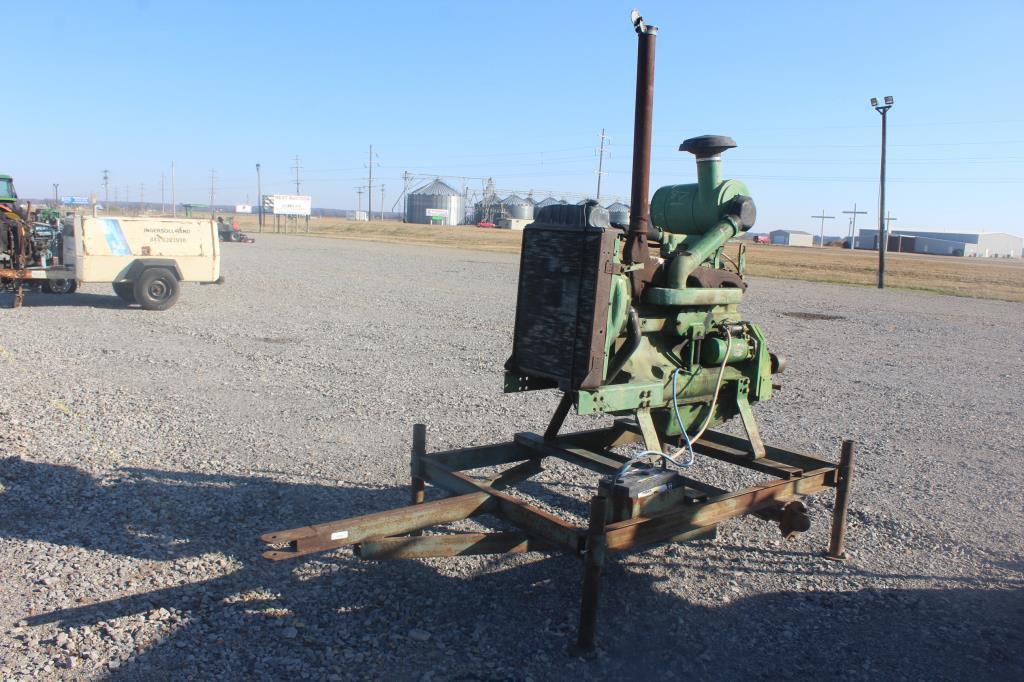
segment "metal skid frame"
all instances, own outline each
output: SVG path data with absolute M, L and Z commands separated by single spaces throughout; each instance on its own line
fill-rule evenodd
M 582 652 L 593 649 L 601 569 L 608 553 L 664 542 L 676 542 L 714 535 L 718 523 L 747 513 L 778 522 L 785 536 L 807 529 L 806 511 L 799 499 L 835 487 L 836 499 L 828 558 L 843 559 L 847 512 L 854 457 L 852 441 L 844 441 L 839 464 L 766 445 L 764 457 L 752 458 L 748 440 L 710 430 L 693 447 L 698 454 L 773 476 L 773 480 L 738 491 L 726 491 L 686 477 L 682 486 L 632 499 L 611 499 L 599 489 L 589 502 L 589 526 L 579 527 L 505 491 L 539 473 L 546 457 L 558 458 L 603 475 L 615 474 L 629 458 L 611 450 L 618 446 L 643 439 L 636 421 L 621 419 L 608 428 L 557 436 L 557 413 L 546 438 L 532 433 L 518 433 L 510 442 L 427 454 L 425 425 L 416 424 L 413 429 L 411 506 L 261 535 L 262 542 L 288 547 L 266 551 L 263 558 L 278 561 L 351 545 L 362 560 L 407 559 L 486 554 L 508 554 L 535 551 L 564 551 L 583 558 L 584 572 L 577 649 Z M 499 516 L 519 529 L 514 532 L 454 533 L 422 535 L 422 530 L 480 515 Z M 470 477 L 472 469 L 512 465 L 489 479 Z M 452 494 L 436 501 L 423 500 L 427 482 Z

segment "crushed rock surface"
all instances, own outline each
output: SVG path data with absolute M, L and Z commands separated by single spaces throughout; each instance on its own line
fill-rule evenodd
M 846 564 L 824 560 L 833 495 L 811 498 L 812 530 L 785 542 L 772 524 L 751 518 L 724 523 L 715 539 L 616 555 L 605 567 L 596 656 L 582 660 L 566 654 L 575 637 L 582 569 L 574 557 L 542 554 L 383 563 L 360 562 L 347 549 L 292 562 L 263 562 L 258 534 L 406 505 L 411 424 L 425 421 L 432 451 L 507 440 L 515 431 L 542 431 L 559 398 L 553 391 L 502 395 L 502 364 L 510 352 L 519 256 L 260 234 L 254 245 L 224 244 L 224 287 L 185 285 L 176 307 L 159 314 L 125 307 L 106 286 L 88 285 L 68 298 L 30 293 L 21 311 L 0 300 L 0 679 L 465 679 L 672 678 L 1024 679 L 1024 543 L 1021 533 L 1024 304 L 762 278 L 753 281 L 742 311 L 763 327 L 773 350 L 789 358 L 781 393 L 755 409 L 765 441 L 835 458 L 843 437 L 858 442 Z M 543 505 L 581 523 L 597 476 L 555 463 L 523 490 Z M 751 475 L 699 458 L 694 474 L 720 484 L 746 485 Z M 572 417 L 567 428 L 594 428 L 607 420 Z M 831 320 L 801 318 L 807 312 L 839 316 Z

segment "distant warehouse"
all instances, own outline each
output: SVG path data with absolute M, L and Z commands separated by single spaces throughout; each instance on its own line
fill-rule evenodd
M 804 231 L 790 230 L 784 230 L 780 229 L 769 232 L 770 239 L 770 243 L 776 245 L 801 246 L 805 246 L 809 247 L 814 245 L 814 237 L 809 233 Z
M 1005 233 L 950 233 L 918 231 L 895 230 L 890 232 L 887 245 L 888 251 L 955 256 L 997 257 L 1020 258 L 1024 249 L 1024 238 Z M 856 248 L 874 250 L 878 248 L 878 230 L 860 230 L 856 242 Z

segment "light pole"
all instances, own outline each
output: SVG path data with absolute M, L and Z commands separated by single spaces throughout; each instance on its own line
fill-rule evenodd
M 59 199 L 58 195 L 59 183 L 53 183 L 54 195 L 54 208 L 57 208 L 59 205 Z
M 261 184 L 260 163 L 256 163 L 257 182 L 258 188 L 257 192 L 258 210 L 258 231 L 262 233 L 263 221 L 263 206 L 261 190 Z
M 887 113 L 892 106 L 894 101 L 893 96 L 885 96 L 881 106 L 876 98 L 870 98 L 871 106 L 882 116 L 881 138 L 880 184 L 879 197 L 878 227 L 879 235 L 879 259 L 877 287 L 884 290 L 885 255 L 887 248 L 887 225 L 885 219 L 885 189 L 886 153 Z

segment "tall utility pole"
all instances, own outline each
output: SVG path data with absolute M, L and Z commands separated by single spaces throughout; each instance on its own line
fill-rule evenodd
M 373 176 L 372 172 L 373 170 L 373 150 L 372 143 L 369 147 L 369 159 L 368 170 L 369 174 L 368 181 L 368 212 L 367 210 L 368 220 L 372 220 L 372 200 L 373 182 L 372 184 Z
M 59 204 L 59 193 L 58 191 L 59 187 L 59 183 L 53 183 L 54 195 L 54 207 L 56 208 Z
M 384 220 L 385 200 L 384 202 L 385 192 L 385 187 L 383 183 L 380 189 L 381 193 L 380 216 L 381 222 L 385 221 Z
M 820 241 L 819 246 L 822 247 L 824 246 L 824 241 L 823 237 L 824 233 L 824 221 L 827 219 L 834 219 L 834 216 L 826 216 L 823 209 L 820 215 L 810 217 L 817 219 L 821 219 L 821 224 Z
M 855 228 L 856 218 L 857 215 L 866 215 L 867 211 L 857 211 L 857 204 L 855 203 L 852 211 L 842 211 L 842 213 L 847 214 L 851 216 L 849 229 L 850 237 L 850 249 L 853 250 L 854 248 L 856 236 Z
M 175 165 L 173 161 L 171 163 L 171 178 L 172 212 L 172 217 L 176 217 L 176 203 L 175 180 Z
M 104 199 L 104 203 L 105 205 L 109 204 L 109 171 L 105 169 L 103 172 Z
M 210 200 L 211 218 L 213 218 L 215 212 L 214 203 L 215 193 L 216 171 L 213 169 L 211 169 L 211 179 L 210 196 Z
M 300 185 L 301 187 L 300 174 L 301 167 L 300 162 L 300 158 L 297 154 L 294 158 L 296 164 L 292 167 L 295 171 L 295 178 L 296 194 L 300 195 L 301 193 Z
M 610 139 L 605 134 L 605 130 L 603 127 L 600 136 L 600 146 L 598 151 L 599 159 L 599 163 L 597 171 L 596 170 L 597 179 L 596 199 L 599 203 L 601 194 L 601 183 L 602 177 L 605 173 L 603 171 L 603 158 L 605 150 L 605 143 L 606 139 Z
M 144 194 L 144 183 L 140 183 L 139 189 L 140 211 L 140 215 L 143 215 L 145 211 Z
M 263 206 L 261 184 L 261 167 L 260 163 L 256 163 L 257 185 L 258 218 L 259 232 L 262 232 L 264 219 L 263 214 Z
M 353 189 L 355 189 L 357 193 L 357 213 L 356 218 L 358 221 L 361 211 L 361 199 L 363 192 L 363 187 L 357 187 Z
M 162 217 L 165 213 L 165 176 L 163 172 L 161 172 L 161 210 L 160 212 Z
M 408 170 L 403 173 L 403 191 L 402 196 L 407 197 L 412 177 Z M 403 209 L 402 214 L 403 218 L 403 222 L 407 222 L 407 205 L 403 203 Z M 463 203 L 465 207 L 467 204 Z M 465 186 L 464 188 L 464 194 L 465 192 Z
M 879 201 L 879 220 L 878 224 L 879 238 L 878 246 L 879 256 L 878 279 L 878 288 L 884 289 L 885 255 L 887 248 L 888 237 L 887 224 L 884 219 L 886 214 L 885 205 L 886 146 L 887 122 L 887 113 L 892 106 L 894 101 L 892 96 L 885 96 L 880 106 L 876 98 L 871 98 L 871 105 L 882 116 L 881 137 L 880 178 Z

